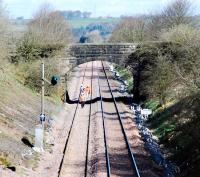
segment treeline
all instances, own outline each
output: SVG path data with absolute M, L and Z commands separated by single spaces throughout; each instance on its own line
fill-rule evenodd
M 99 43 L 107 41 L 110 36 L 112 33 L 116 25 L 115 23 L 92 23 L 86 26 L 87 27 L 75 28 L 73 29 L 73 33 L 76 38 L 77 42 L 84 43 L 88 43 L 86 42 L 93 43 Z
M 154 115 L 149 119 L 149 123 L 155 131 L 161 142 L 169 153 L 167 155 L 169 158 L 174 160 L 181 169 L 180 176 L 197 177 L 200 165 L 200 137 L 198 128 L 200 124 L 199 113 L 199 108 L 200 101 L 199 97 L 200 89 L 200 38 L 199 19 L 192 15 L 192 4 L 187 0 L 174 0 L 169 4 L 159 13 L 153 15 L 149 15 L 133 17 L 124 17 L 118 25 L 110 38 L 110 42 L 132 42 L 138 44 L 133 54 L 126 59 L 122 61 L 122 64 L 131 71 L 134 81 L 133 93 L 135 102 L 145 105 L 154 110 Z
M 69 10 L 67 11 L 60 11 L 61 15 L 62 15 L 67 19 L 83 18 L 90 18 L 90 17 L 92 13 L 90 12 L 85 12 L 87 11 L 83 12 L 82 12 L 78 10 L 74 11 Z

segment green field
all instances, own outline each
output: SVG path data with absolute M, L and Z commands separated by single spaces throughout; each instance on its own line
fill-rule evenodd
M 115 23 L 119 22 L 120 19 L 118 18 L 81 18 L 79 19 L 72 19 L 68 20 L 69 24 L 74 28 L 78 28 L 82 26 L 84 27 L 92 23 Z
M 69 19 L 67 20 L 71 26 L 73 28 L 77 28 L 84 27 L 92 23 L 118 23 L 120 20 L 120 18 L 78 18 L 76 19 Z M 11 21 L 16 24 L 18 26 L 25 26 L 30 20 L 31 19 L 15 20 L 17 19 Z

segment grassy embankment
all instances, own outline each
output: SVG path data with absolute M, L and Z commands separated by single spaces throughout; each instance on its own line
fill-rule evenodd
M 22 166 L 28 167 L 34 165 L 31 163 L 36 163 L 31 156 L 22 156 L 29 151 L 31 147 L 23 143 L 22 139 L 25 137 L 29 140 L 31 144 L 34 144 L 34 133 L 35 125 L 39 123 L 38 118 L 39 120 L 40 108 L 40 95 L 36 92 L 28 87 L 21 84 L 15 74 L 10 70 L 5 73 L 1 74 L 0 91 L 0 142 L 1 140 L 0 147 L 0 165 L 7 167 L 13 166 L 17 167 Z M 57 102 L 52 98 L 46 98 L 45 105 L 49 105 L 45 107 L 45 112 L 48 117 L 52 117 L 58 110 L 58 106 L 56 109 Z
M 153 134 L 157 136 L 159 139 L 160 144 L 169 159 L 176 163 L 180 167 L 182 175 L 186 176 L 190 176 L 197 177 L 200 169 L 200 146 L 199 142 L 200 138 L 199 132 L 200 122 L 199 117 L 200 113 L 199 108 L 200 103 L 199 94 L 194 94 L 194 95 L 179 99 L 174 99 L 167 103 L 160 108 L 158 98 L 149 99 L 144 102 L 145 108 L 152 109 L 154 113 L 147 122 L 149 128 L 153 130 Z M 117 70 L 124 79 L 128 81 L 129 85 L 129 91 L 131 91 L 133 85 L 132 76 L 131 72 L 126 69 L 116 66 Z
M 34 136 L 35 126 L 39 123 L 40 107 L 41 103 L 40 101 L 41 97 L 40 95 L 41 81 L 40 77 L 41 73 L 41 63 L 40 59 L 36 57 L 35 53 L 32 55 L 30 53 L 26 53 L 29 57 L 31 56 L 34 58 L 29 61 L 23 60 L 23 58 L 19 55 L 14 54 L 14 58 L 5 64 L 4 69 L 0 70 L 0 142 L 0 166 L 7 167 L 14 167 L 14 169 L 20 173 L 21 171 L 21 167 L 30 168 L 35 168 L 39 159 L 37 153 L 30 154 L 31 148 L 34 143 Z M 61 107 L 60 92 L 62 88 L 59 86 L 50 86 L 46 84 L 45 101 L 45 114 L 47 118 L 53 118 L 60 111 Z M 49 79 L 54 74 L 59 74 L 59 61 L 57 58 L 58 54 L 60 54 L 60 50 L 54 53 L 51 57 L 45 59 L 45 71 L 46 69 L 45 77 Z M 32 47 L 29 45 L 24 45 L 28 48 L 23 48 L 23 52 L 28 51 Z M 49 147 L 49 145 L 45 143 L 45 147 Z
M 200 168 L 200 157 L 199 152 L 200 154 L 199 143 L 200 139 L 199 130 L 200 122 L 199 117 L 200 113 L 199 108 L 200 103 L 199 94 L 194 94 L 196 95 L 189 96 L 183 99 L 174 101 L 171 105 L 169 105 L 164 109 L 161 108 L 155 109 L 155 113 L 150 118 L 147 123 L 149 124 L 150 128 L 154 130 L 154 134 L 159 138 L 160 142 L 166 153 L 169 159 L 172 159 L 180 167 L 182 175 L 195 177 L 198 175 Z M 156 101 L 152 100 L 151 99 L 151 103 L 146 107 L 155 105 Z

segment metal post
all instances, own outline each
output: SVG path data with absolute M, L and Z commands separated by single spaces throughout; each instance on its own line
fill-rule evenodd
M 44 60 L 42 59 L 41 67 L 41 71 L 42 83 L 41 98 L 41 115 L 44 115 L 44 90 L 45 92 L 44 83 L 45 85 L 44 81 L 45 77 L 44 79 Z M 42 123 L 43 126 L 43 122 L 45 121 L 40 122 Z
M 39 152 L 39 153 L 44 151 L 43 147 L 44 131 L 44 121 L 45 117 L 44 112 L 44 85 L 45 81 L 44 72 L 44 61 L 45 60 L 41 59 L 41 113 L 39 118 L 40 120 L 41 125 L 40 123 L 40 125 L 36 125 L 35 132 L 35 144 L 33 149 L 37 152 Z

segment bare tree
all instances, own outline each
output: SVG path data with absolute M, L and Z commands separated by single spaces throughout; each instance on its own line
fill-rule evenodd
M 163 10 L 161 15 L 162 17 L 162 26 L 166 28 L 170 28 L 174 26 L 176 26 L 182 24 L 192 24 L 194 21 L 191 16 L 192 16 L 191 5 L 190 1 L 188 0 L 175 0 L 175 1 L 171 3 Z
M 150 15 L 148 22 L 146 26 L 147 36 L 149 40 L 158 40 L 160 35 L 167 30 L 176 26 L 183 24 L 193 26 L 197 25 L 198 19 L 192 16 L 192 5 L 189 0 L 174 0 L 163 9 L 161 13 L 152 15 Z
M 149 20 L 146 26 L 146 35 L 148 40 L 158 40 L 158 39 L 163 27 L 162 24 L 162 18 L 160 14 L 156 14 L 158 15 L 150 15 Z
M 200 65 L 200 38 L 199 36 L 200 30 L 188 25 L 182 25 L 184 24 L 177 26 L 170 29 L 161 35 L 160 40 L 175 43 L 173 45 L 176 52 L 176 57 L 174 61 L 174 63 L 175 73 L 179 81 L 183 84 L 185 89 L 192 91 L 192 92 L 200 90 L 200 69 L 199 71 Z M 178 45 L 177 47 L 175 44 L 179 44 Z
M 132 42 L 143 41 L 145 37 L 145 22 L 143 18 L 141 17 L 126 17 L 124 18 L 123 18 L 114 31 L 111 37 L 110 36 L 110 41 L 113 42 Z
M 57 43 L 65 43 L 69 42 L 72 38 L 72 36 L 70 28 L 65 18 L 63 17 L 59 11 L 54 11 L 51 9 L 49 5 L 44 5 L 36 14 L 33 19 L 28 25 L 29 31 L 30 33 L 35 34 L 40 41 L 40 43 L 48 44 Z
M 91 32 L 87 35 L 88 37 L 88 42 L 91 43 L 99 43 L 103 42 L 103 40 L 101 36 L 99 31 L 97 30 L 95 30 Z

